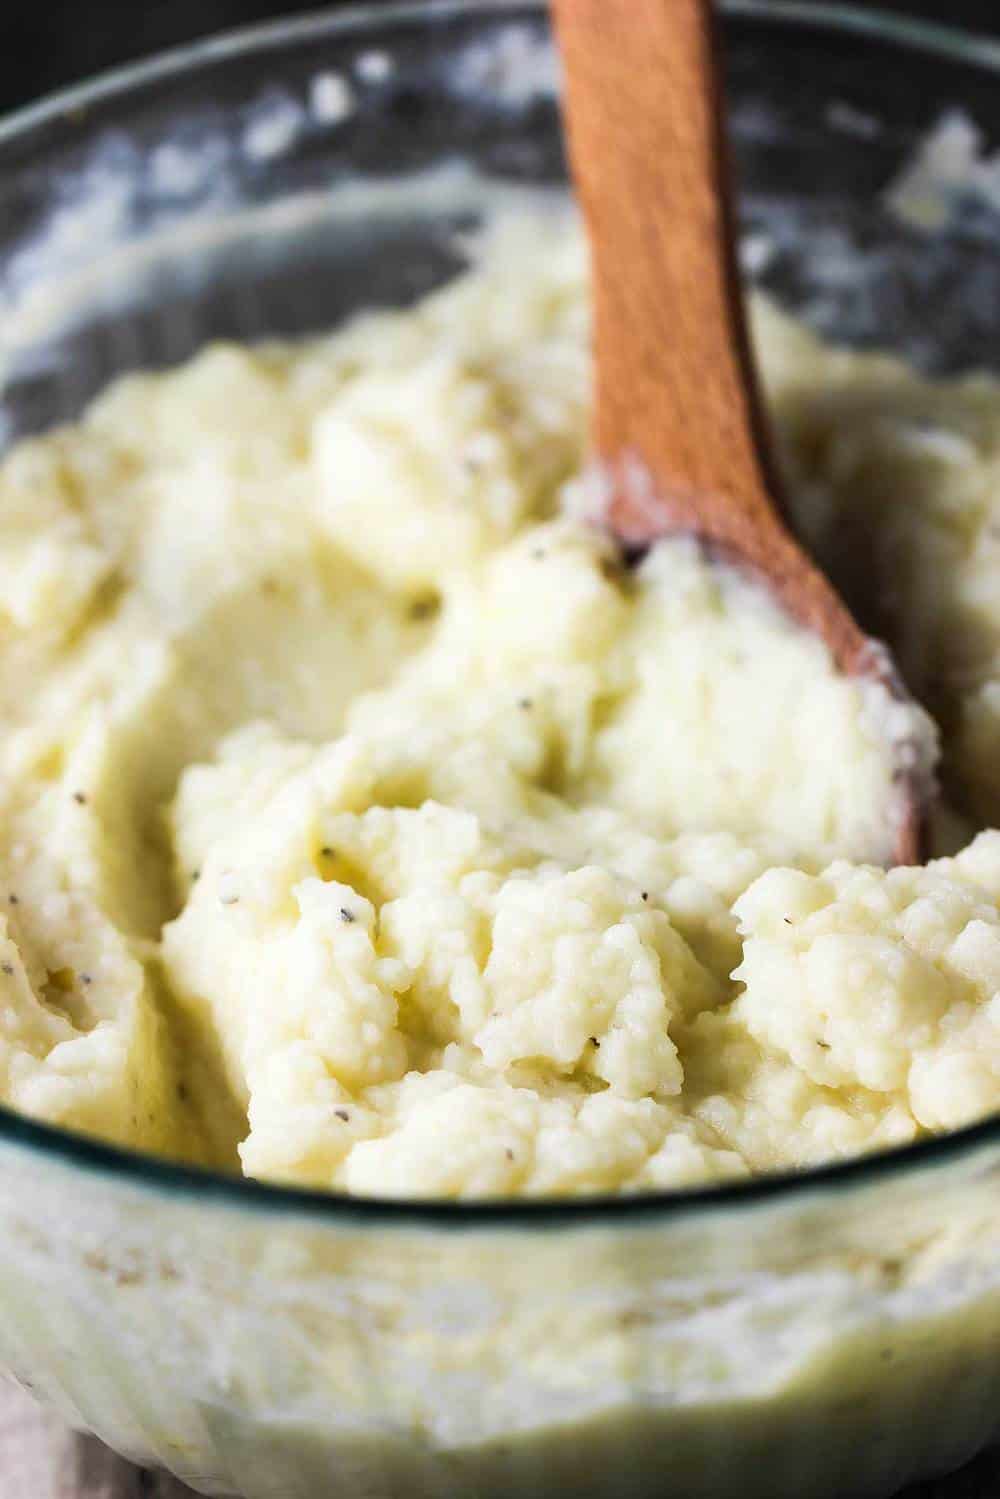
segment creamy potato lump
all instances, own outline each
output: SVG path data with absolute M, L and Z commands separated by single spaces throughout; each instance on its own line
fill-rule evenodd
M 931 385 L 889 358 L 830 350 L 767 304 L 755 305 L 755 330 L 800 530 L 867 623 L 892 641 L 909 679 L 941 724 L 949 813 L 937 820 L 938 857 L 924 868 L 884 870 L 894 837 L 900 767 L 927 781 L 938 733 L 924 711 L 836 673 L 825 647 L 790 622 L 758 587 L 674 538 L 625 563 L 595 520 L 583 471 L 589 378 L 585 255 L 575 220 L 552 205 L 496 225 L 467 274 L 408 310 L 364 314 L 336 334 L 303 345 L 213 346 L 182 368 L 120 380 L 73 426 L 18 444 L 0 462 L 0 1096 L 15 1109 L 115 1141 L 272 1179 L 384 1197 L 542 1195 L 667 1188 L 825 1161 L 957 1127 L 1000 1107 L 1000 833 L 979 831 L 1000 815 L 1000 391 L 985 377 Z

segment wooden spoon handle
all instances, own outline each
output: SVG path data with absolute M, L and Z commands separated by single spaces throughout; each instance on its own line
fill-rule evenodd
M 565 71 L 567 133 L 577 192 L 586 219 L 593 262 L 596 373 L 594 443 L 598 457 L 620 463 L 618 529 L 636 541 L 652 530 L 687 528 L 751 557 L 761 528 L 771 534 L 776 522 L 769 494 L 772 481 L 733 248 L 728 164 L 711 7 L 707 0 L 552 0 Z M 636 473 L 641 463 L 653 484 L 644 488 Z
M 611 477 L 608 521 L 625 542 L 644 543 L 675 530 L 692 533 L 738 564 L 756 570 L 789 613 L 826 640 L 839 667 L 850 674 L 884 675 L 872 661 L 871 646 L 829 584 L 797 545 L 774 506 L 781 501 L 749 343 L 735 255 L 727 149 L 710 0 L 551 0 L 565 71 L 564 112 L 576 191 L 587 223 L 592 265 L 595 376 L 593 446 Z

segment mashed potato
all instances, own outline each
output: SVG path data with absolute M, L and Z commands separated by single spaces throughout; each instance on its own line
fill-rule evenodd
M 108 1138 L 273 1179 L 381 1196 L 546 1195 L 665 1188 L 832 1159 L 955 1127 L 1000 1106 L 1000 834 L 989 832 L 923 868 L 889 871 L 899 767 L 930 777 L 937 733 L 923 711 L 837 674 L 823 645 L 787 620 L 759 588 L 676 538 L 627 566 L 585 514 L 583 466 L 588 382 L 585 261 L 576 225 L 553 209 L 497 227 L 472 271 L 412 309 L 363 316 L 335 335 L 303 346 L 213 347 L 179 370 L 120 381 L 74 426 L 19 445 L 0 464 L 0 875 L 0 1095 L 18 1110 Z M 912 680 L 940 717 L 951 799 L 982 822 L 1000 811 L 1000 606 L 995 599 L 1000 390 L 985 379 L 932 387 L 888 359 L 830 351 L 765 305 L 756 326 L 801 528 L 865 617 L 889 633 Z

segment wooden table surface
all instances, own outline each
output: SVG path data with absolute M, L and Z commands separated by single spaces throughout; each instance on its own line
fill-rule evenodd
M 167 1475 L 140 1470 L 120 1459 L 94 1439 L 75 1436 L 23 1392 L 0 1379 L 0 1499 L 198 1499 L 191 1490 Z M 1000 1499 L 1000 1452 L 984 1456 L 950 1479 L 940 1480 L 909 1490 L 898 1499 Z
M 42 1410 L 29 1395 L 0 1380 L 0 1499 L 197 1499 L 188 1488 L 168 1476 L 140 1470 L 118 1458 L 96 1440 L 75 1436 L 55 1417 Z

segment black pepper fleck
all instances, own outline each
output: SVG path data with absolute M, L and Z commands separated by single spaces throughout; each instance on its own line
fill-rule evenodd
M 334 850 L 331 846 L 325 845 L 320 850 L 321 857 L 328 858 L 334 857 Z
M 353 923 L 356 919 L 355 914 L 347 908 L 343 907 L 339 909 L 341 918 L 345 923 Z
M 73 792 L 73 800 L 79 805 L 85 805 L 87 801 L 87 798 L 84 792 L 78 790 Z
M 88 973 L 81 973 L 80 978 L 81 983 L 86 986 L 92 984 L 92 976 Z
M 792 924 L 792 918 L 788 917 L 789 916 L 784 916 L 782 921 L 786 924 Z
M 5 975 L 12 975 L 14 971 L 13 967 L 10 963 L 4 962 L 2 965 L 2 970 Z
M 9 902 L 11 905 L 15 905 L 19 904 L 19 897 L 14 893 L 9 893 Z
M 350 1118 L 350 1113 L 345 1109 L 339 1108 L 334 1111 L 337 1118 L 345 1122 L 349 1122 Z
M 641 891 L 641 898 L 643 902 L 647 902 L 649 898 L 649 891 Z
M 596 1048 L 600 1048 L 600 1043 L 597 1037 L 592 1036 L 589 1038 L 592 1045 Z
M 529 697 L 523 697 L 518 700 L 518 707 L 523 710 L 530 710 L 533 706 L 533 700 Z

